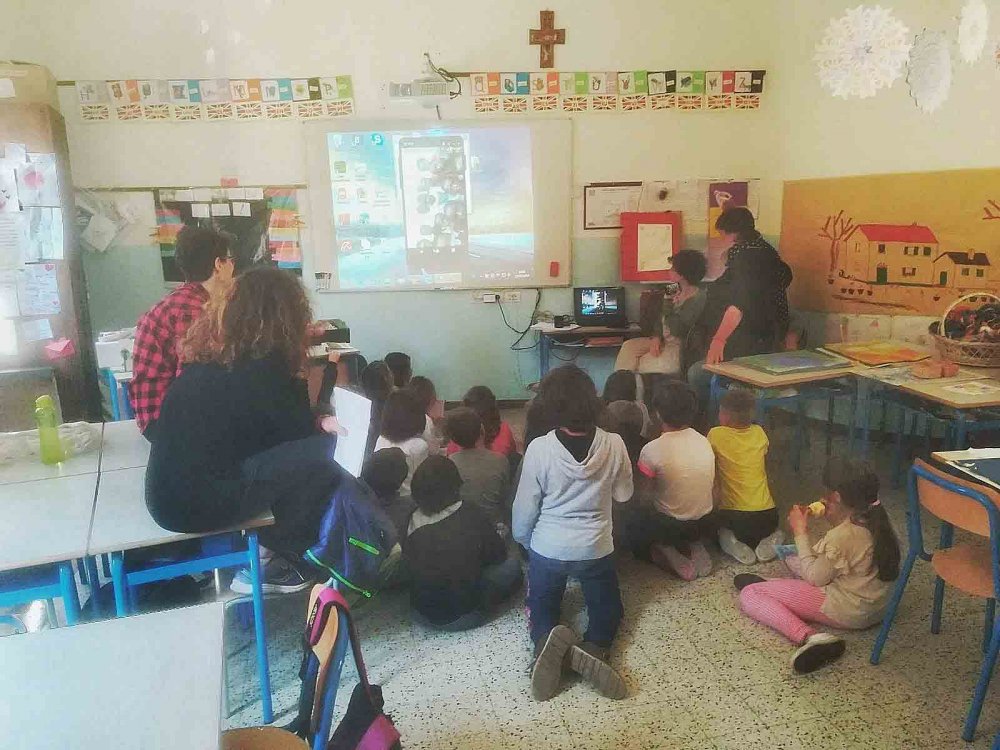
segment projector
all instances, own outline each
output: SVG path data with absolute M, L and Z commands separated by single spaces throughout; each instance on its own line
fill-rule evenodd
M 455 77 L 435 65 L 428 54 L 424 52 L 425 64 L 424 75 L 409 82 L 389 82 L 388 87 L 389 102 L 412 102 L 427 108 L 433 108 L 448 102 L 454 95 L 451 87 L 455 81 Z
M 390 82 L 388 89 L 390 102 L 412 102 L 428 108 L 436 107 L 449 101 L 451 84 L 440 78 L 420 78 L 408 83 L 402 83 Z

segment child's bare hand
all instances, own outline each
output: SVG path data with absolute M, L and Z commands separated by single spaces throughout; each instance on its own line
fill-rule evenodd
M 788 516 L 788 523 L 791 530 L 794 535 L 798 535 L 806 532 L 808 523 L 808 513 L 804 508 L 798 505 L 793 505 Z
M 349 434 L 347 428 L 340 424 L 335 416 L 325 416 L 320 421 L 320 428 L 325 432 L 329 434 L 335 434 L 339 436 L 345 437 Z

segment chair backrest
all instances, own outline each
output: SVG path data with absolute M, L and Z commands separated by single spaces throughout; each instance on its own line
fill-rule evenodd
M 984 500 L 1000 509 L 1000 494 L 984 485 L 968 481 L 945 473 L 918 458 L 914 463 L 914 473 L 916 481 L 917 498 L 921 507 L 938 518 L 956 527 L 971 533 L 988 538 L 990 534 L 990 518 Z

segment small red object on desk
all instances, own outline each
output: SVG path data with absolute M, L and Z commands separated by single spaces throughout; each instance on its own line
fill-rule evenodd
M 604 347 L 621 346 L 624 342 L 624 337 L 620 336 L 600 336 L 596 337 L 590 337 L 586 340 L 585 345 L 587 347 Z

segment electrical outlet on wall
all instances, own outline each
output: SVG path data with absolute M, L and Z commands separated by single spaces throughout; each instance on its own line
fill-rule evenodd
M 521 303 L 521 291 L 517 290 L 507 290 L 502 293 L 502 302 L 509 303 Z

